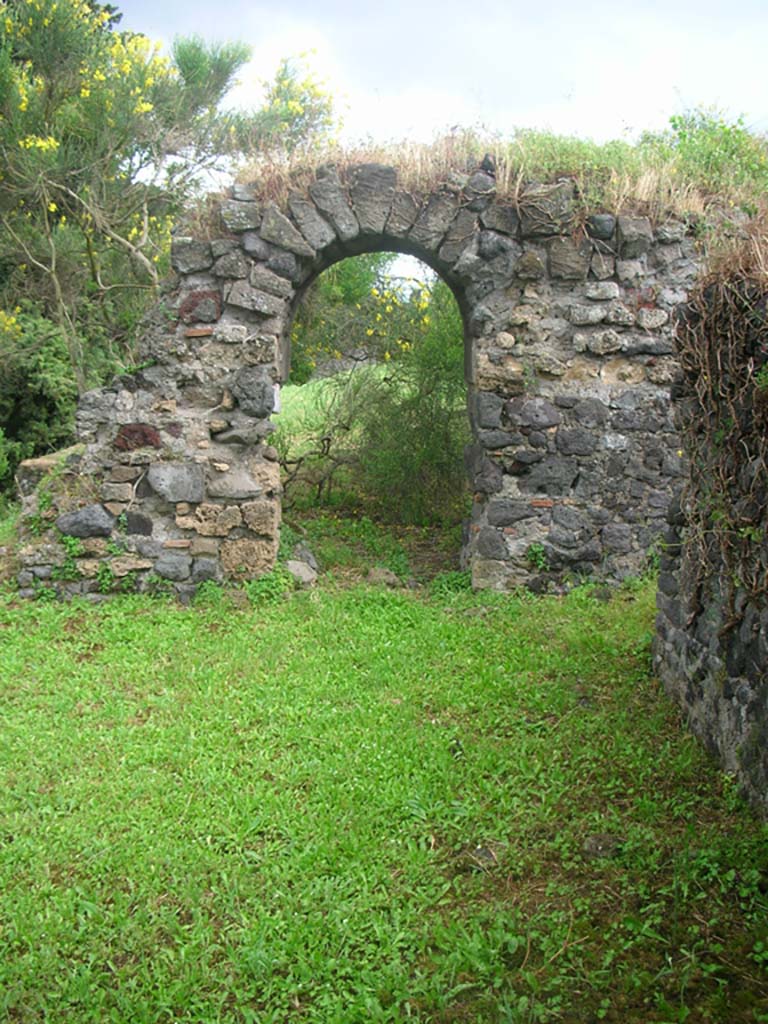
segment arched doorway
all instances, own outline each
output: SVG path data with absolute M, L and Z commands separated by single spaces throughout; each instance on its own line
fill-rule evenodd
M 467 464 L 474 498 L 466 551 L 475 586 L 505 589 L 527 583 L 545 587 L 583 576 L 620 578 L 641 568 L 660 529 L 672 484 L 682 474 L 667 390 L 674 371 L 670 313 L 691 265 L 682 225 L 654 229 L 645 217 L 578 214 L 573 185 L 567 181 L 500 194 L 491 169 L 461 169 L 423 194 L 400 186 L 395 167 L 367 164 L 319 167 L 306 188 L 267 199 L 258 183 L 236 185 L 220 207 L 221 222 L 206 239 L 176 236 L 171 258 L 177 276 L 147 327 L 143 367 L 82 398 L 77 426 L 84 449 L 79 471 L 89 479 L 90 504 L 62 502 L 58 530 L 86 538 L 119 537 L 123 561 L 94 545 L 93 562 L 137 581 L 160 575 L 182 593 L 206 578 L 252 579 L 271 569 L 277 553 L 281 507 L 278 456 L 270 440 L 276 397 L 290 366 L 290 322 L 301 296 L 317 275 L 346 257 L 382 250 L 417 255 L 449 285 L 461 309 L 472 445 Z

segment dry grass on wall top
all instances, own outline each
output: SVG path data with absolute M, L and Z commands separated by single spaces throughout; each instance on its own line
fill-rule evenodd
M 517 131 L 509 141 L 468 129 L 442 136 L 430 144 L 402 142 L 377 145 L 372 143 L 345 148 L 332 144 L 293 154 L 267 153 L 240 168 L 238 181 L 255 185 L 258 199 L 284 202 L 290 192 L 305 193 L 313 179 L 317 166 L 334 163 L 343 181 L 350 167 L 364 163 L 379 163 L 398 167 L 398 186 L 420 198 L 442 188 L 459 191 L 487 153 L 494 160 L 497 196 L 515 203 L 528 183 L 550 183 L 564 178 L 573 179 L 585 213 L 601 207 L 615 212 L 641 213 L 658 222 L 670 215 L 704 219 L 713 209 L 737 214 L 744 210 L 754 211 L 768 184 L 768 148 L 764 140 L 745 134 L 744 144 L 754 158 L 746 173 L 736 173 L 747 160 L 741 153 L 731 159 L 738 165 L 733 174 L 723 173 L 713 180 L 706 144 L 699 155 L 683 160 L 675 147 L 649 137 L 636 144 L 618 140 L 600 144 L 584 139 L 531 130 Z M 711 139 L 711 148 L 716 148 L 717 140 Z
M 692 562 L 701 580 L 718 571 L 730 598 L 731 627 L 739 622 L 737 594 L 768 603 L 768 571 L 765 558 L 768 511 L 768 212 L 753 220 L 742 239 L 718 246 L 711 255 L 708 269 L 692 295 L 678 329 L 678 343 L 683 374 L 681 413 L 684 443 L 692 466 L 685 503 Z

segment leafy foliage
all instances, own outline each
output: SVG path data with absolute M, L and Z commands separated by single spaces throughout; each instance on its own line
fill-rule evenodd
M 284 400 L 288 422 L 275 436 L 287 474 L 288 497 L 302 491 L 314 493 L 315 500 L 328 501 L 333 487 L 343 486 L 347 500 L 360 504 L 379 516 L 394 516 L 403 524 L 458 520 L 464 512 L 465 481 L 462 457 L 470 433 L 464 407 L 463 326 L 454 298 L 444 282 L 395 282 L 381 273 L 387 264 L 379 257 L 360 257 L 337 264 L 327 284 L 322 277 L 294 329 L 294 355 L 298 357 L 300 376 L 305 376 L 317 361 L 329 356 L 338 371 L 351 356 L 359 364 L 321 382 L 308 383 L 306 404 L 301 389 L 289 391 Z M 291 412 L 291 405 L 303 406 L 304 416 Z
M 99 384 L 120 366 L 131 363 L 135 329 L 167 268 L 171 224 L 197 193 L 201 172 L 255 144 L 297 146 L 331 118 L 331 101 L 307 74 L 300 78 L 298 68 L 284 62 L 268 95 L 265 110 L 235 115 L 223 114 L 218 107 L 250 53 L 244 43 L 206 43 L 199 38 L 177 39 L 168 58 L 143 35 L 115 30 L 121 16 L 115 8 L 81 0 L 15 0 L 0 6 L 0 307 L 0 342 L 8 371 L 0 382 L 0 418 L 5 482 L 20 457 L 56 446 L 68 437 L 74 395 Z M 17 324 L 10 324 L 17 306 L 25 312 Z M 315 108 L 297 108 L 311 94 Z M 256 133 L 245 130 L 252 123 L 260 126 Z
M 326 138 L 337 125 L 331 96 L 304 67 L 301 61 L 285 58 L 279 64 L 274 79 L 267 85 L 264 105 L 261 110 L 252 113 L 231 115 L 231 131 L 240 151 L 249 154 L 260 154 L 277 151 L 290 154 L 299 151 L 305 152 L 320 140 Z
M 14 470 L 18 462 L 42 450 L 66 444 L 71 437 L 77 393 L 72 376 L 66 343 L 56 325 L 36 312 L 23 312 L 20 308 L 10 316 L 0 311 L 0 363 L 4 367 L 0 383 L 0 491 L 10 487 Z M 100 351 L 95 347 L 93 367 L 99 366 Z
M 682 181 L 689 180 L 711 197 L 726 196 L 736 188 L 745 192 L 739 203 L 752 209 L 762 199 L 768 187 L 768 150 L 765 139 L 756 136 L 746 127 L 742 118 L 729 122 L 718 110 L 698 108 L 670 118 L 670 129 L 661 133 L 644 133 L 639 147 L 671 166 L 675 175 Z
M 291 383 L 304 384 L 318 369 L 318 363 L 324 375 L 328 367 L 338 369 L 345 361 L 364 360 L 375 354 L 371 339 L 373 333 L 367 334 L 368 321 L 374 321 L 377 314 L 381 315 L 379 299 L 387 287 L 387 274 L 395 256 L 391 253 L 371 253 L 338 262 L 324 272 L 305 296 L 297 313 L 291 332 Z

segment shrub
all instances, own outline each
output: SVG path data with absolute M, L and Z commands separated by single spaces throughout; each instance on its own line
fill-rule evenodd
M 406 288 L 373 288 L 373 317 L 365 321 L 358 312 L 358 328 L 377 362 L 323 381 L 309 383 L 292 394 L 292 408 L 287 410 L 275 440 L 284 466 L 289 502 L 303 492 L 316 503 L 330 503 L 332 487 L 343 486 L 347 500 L 385 519 L 409 524 L 454 523 L 463 517 L 467 492 L 462 453 L 470 438 L 465 406 L 463 327 L 458 308 L 449 288 L 442 281 Z

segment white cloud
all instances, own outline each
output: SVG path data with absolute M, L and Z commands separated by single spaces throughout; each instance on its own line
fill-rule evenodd
M 428 140 L 445 127 L 481 123 L 504 134 L 517 126 L 540 127 L 601 140 L 664 125 L 671 114 L 697 105 L 717 105 L 733 116 L 744 113 L 750 126 L 768 130 L 768 78 L 763 74 L 765 41 L 768 36 L 768 6 L 761 0 L 647 0 L 641 5 L 623 5 L 607 0 L 575 5 L 569 0 L 553 0 L 545 6 L 513 0 L 487 0 L 476 13 L 462 0 L 417 3 L 394 0 L 374 8 L 351 0 L 292 0 L 291 6 L 226 0 L 214 9 L 208 0 L 123 0 L 126 27 L 169 40 L 175 34 L 198 33 L 210 38 L 236 37 L 252 44 L 254 56 L 234 97 L 243 106 L 261 102 L 261 82 L 272 77 L 280 58 L 312 50 L 311 65 L 333 94 L 346 122 L 345 139 L 371 135 L 378 139 L 413 137 Z

